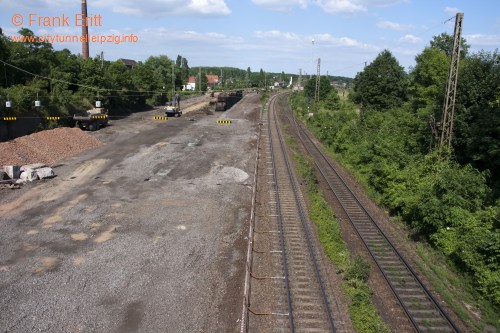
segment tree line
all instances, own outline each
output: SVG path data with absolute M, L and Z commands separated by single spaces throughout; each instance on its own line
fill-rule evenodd
M 148 109 L 155 106 L 162 105 L 171 100 L 174 94 L 181 91 L 183 85 L 187 84 L 189 76 L 201 77 L 201 83 L 195 93 L 205 91 L 209 88 L 224 90 L 253 87 L 262 88 L 274 78 L 284 74 L 265 73 L 262 69 L 258 72 L 229 67 L 190 67 L 186 58 L 179 54 L 174 60 L 165 55 L 151 56 L 144 61 L 133 62 L 133 66 L 125 60 L 109 61 L 104 59 L 99 55 L 85 60 L 79 55 L 72 54 L 68 49 L 54 50 L 51 44 L 44 42 L 38 42 L 36 38 L 23 42 L 15 42 L 3 34 L 0 28 L 0 116 L 38 116 L 42 117 L 51 116 L 67 117 L 92 107 L 97 99 L 108 108 L 110 116 Z M 218 84 L 209 86 L 206 77 L 207 73 L 221 76 Z M 23 36 L 35 36 L 31 30 L 23 28 L 18 33 Z M 35 107 L 35 100 L 41 101 L 41 107 Z M 11 108 L 6 107 L 6 101 L 11 101 Z

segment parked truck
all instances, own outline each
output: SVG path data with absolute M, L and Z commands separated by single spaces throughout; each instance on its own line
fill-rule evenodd
M 73 118 L 76 122 L 76 126 L 82 129 L 86 129 L 92 131 L 94 131 L 102 127 L 105 127 L 108 123 L 108 111 L 104 108 L 94 108 L 82 113 L 73 115 Z

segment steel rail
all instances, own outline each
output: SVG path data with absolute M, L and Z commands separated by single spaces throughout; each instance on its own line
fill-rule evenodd
M 325 155 L 298 122 L 295 115 L 291 115 L 292 118 L 291 123 L 295 124 L 298 136 L 304 147 L 311 156 L 315 156 L 314 152 L 307 145 L 303 137 L 304 136 L 316 152 L 316 156 L 319 155 L 340 181 L 354 201 L 390 247 L 410 274 L 423 290 L 428 299 L 438 311 L 440 315 L 454 332 L 459 332 L 458 327 L 438 303 L 425 285 L 406 261 L 392 242 L 381 229 L 371 214 L 367 211 L 358 198 L 347 184 L 341 175 L 337 172 L 336 168 L 332 165 Z M 315 159 L 315 164 L 339 202 L 354 228 L 376 264 L 382 273 L 389 286 L 400 303 L 412 324 L 418 332 L 423 332 L 420 326 L 416 321 L 413 315 L 400 295 L 380 261 L 377 259 L 376 254 L 372 251 L 372 247 L 366 241 L 346 206 L 339 194 L 339 190 L 333 186 L 325 173 L 327 172 L 320 166 L 317 159 Z M 288 116 L 290 120 L 290 115 L 286 115 Z
M 276 100 L 281 99 L 286 95 L 273 96 L 272 104 L 268 113 L 268 126 L 271 127 L 270 116 L 271 111 L 274 117 L 275 127 L 286 168 L 288 176 L 295 200 L 296 205 L 299 213 L 299 217 L 305 234 L 308 246 L 309 252 L 311 255 L 315 273 L 321 292 L 322 297 L 328 317 L 328 321 L 332 331 L 335 333 L 336 329 L 330 306 L 319 267 L 316 252 L 312 243 L 305 212 L 300 201 L 299 194 L 299 190 L 293 175 L 293 169 L 288 157 L 286 150 L 286 145 L 282 136 L 278 118 L 277 117 L 275 108 Z M 274 161 L 274 150 L 272 148 L 271 152 L 273 160 L 273 167 L 275 166 Z M 293 317 L 291 314 L 290 318 L 293 322 Z M 276 170 L 274 167 L 274 171 L 276 174 Z M 277 176 L 274 180 L 277 181 Z
M 283 262 L 284 270 L 285 283 L 285 287 L 287 292 L 287 297 L 289 313 L 290 327 L 291 332 L 294 333 L 295 331 L 293 316 L 293 311 L 290 287 L 285 244 L 284 236 L 283 219 L 281 209 L 280 199 L 279 192 L 279 185 L 277 179 L 278 178 L 276 168 L 275 162 L 275 158 L 272 141 L 271 129 L 270 120 L 270 116 L 271 108 L 274 107 L 275 99 L 274 95 L 269 102 L 269 106 L 267 114 L 268 120 L 269 144 L 271 156 L 273 171 L 273 177 L 275 192 L 276 207 L 278 220 L 279 224 L 280 234 L 280 239 Z

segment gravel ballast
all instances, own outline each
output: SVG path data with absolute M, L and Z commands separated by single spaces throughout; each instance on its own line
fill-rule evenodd
M 78 154 L 88 149 L 95 148 L 103 144 L 99 140 L 78 128 L 55 128 L 57 129 L 48 130 L 17 138 L 7 142 L 0 143 L 0 166 L 5 165 L 21 165 L 33 163 L 43 163 L 48 165 L 52 165 L 59 161 Z

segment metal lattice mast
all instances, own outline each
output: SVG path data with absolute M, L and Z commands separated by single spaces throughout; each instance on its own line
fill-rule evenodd
M 439 148 L 444 148 L 445 146 L 449 149 L 451 149 L 451 145 L 453 126 L 455 103 L 456 92 L 458 76 L 458 71 L 460 55 L 461 34 L 463 17 L 464 13 L 457 13 L 455 23 L 453 48 L 451 56 L 452 56 L 448 76 L 445 100 L 442 121 L 442 130 Z
M 319 97 L 320 81 L 320 58 L 318 58 L 317 65 L 317 74 L 316 78 L 315 95 L 315 103 L 316 105 L 319 101 Z

